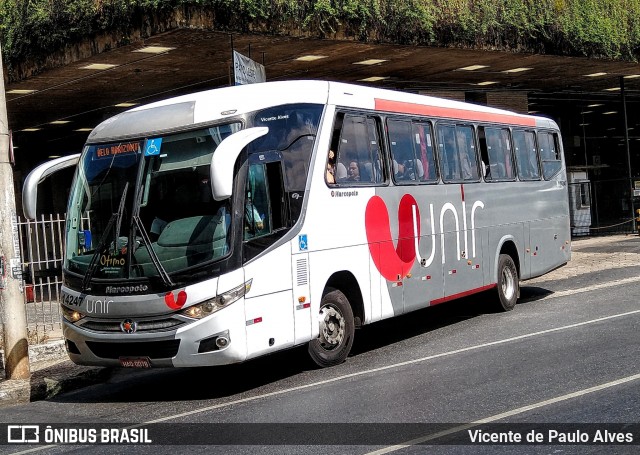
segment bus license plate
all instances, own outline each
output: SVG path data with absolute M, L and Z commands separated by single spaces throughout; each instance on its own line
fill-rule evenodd
M 132 368 L 151 368 L 151 363 L 149 357 L 133 358 L 128 358 L 120 357 L 119 359 L 121 367 Z

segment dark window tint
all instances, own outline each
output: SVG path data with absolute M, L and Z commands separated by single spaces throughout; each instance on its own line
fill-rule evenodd
M 395 183 L 432 182 L 436 180 L 435 164 L 433 154 L 431 128 L 429 124 L 412 122 L 407 120 L 389 120 L 387 124 L 392 162 L 392 172 Z
M 479 178 L 478 174 L 477 161 L 474 136 L 472 127 L 465 125 L 438 125 L 438 134 L 439 156 L 441 170 L 441 174 L 445 182 L 456 181 L 477 181 Z
M 311 153 L 313 149 L 319 122 L 323 109 L 323 105 L 305 104 L 292 104 L 269 108 L 254 114 L 254 126 L 265 126 L 269 128 L 269 132 L 264 136 L 258 139 L 251 144 L 250 152 L 253 153 L 277 150 L 281 152 L 284 164 L 285 187 L 288 192 L 304 190 L 308 173 Z
M 335 183 L 342 185 L 353 185 L 381 183 L 383 179 L 377 123 L 374 118 L 358 115 L 347 114 L 337 120 L 334 136 L 340 139 L 331 141 L 337 149 L 335 161 Z
M 517 165 L 518 175 L 521 180 L 540 180 L 540 173 L 538 163 L 538 154 L 535 137 L 535 133 L 531 131 L 514 130 L 512 133 L 513 142 Z
M 433 136 L 431 125 L 426 123 L 418 123 L 414 122 L 412 125 L 413 140 L 416 151 L 416 157 L 421 181 L 426 182 L 433 182 L 437 181 L 437 172 L 434 155 Z
M 511 154 L 511 148 L 509 134 L 509 130 L 505 128 L 490 128 L 478 127 L 479 134 L 482 160 L 482 164 L 484 168 L 484 177 L 486 181 L 502 181 L 515 179 L 515 170 Z
M 244 240 L 268 234 L 271 232 L 270 226 L 270 208 L 268 192 L 268 186 L 266 173 L 266 169 L 264 165 L 250 165 L 248 174 L 245 195 L 244 220 Z

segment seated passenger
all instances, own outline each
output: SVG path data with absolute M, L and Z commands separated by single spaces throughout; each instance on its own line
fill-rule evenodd
M 336 171 L 335 153 L 331 149 L 328 154 L 328 158 L 326 174 L 326 180 L 328 184 L 332 184 L 336 183 L 335 173 Z
M 360 181 L 360 175 L 358 163 L 355 161 L 351 161 L 349 165 L 348 172 L 349 176 L 347 180 L 350 181 Z

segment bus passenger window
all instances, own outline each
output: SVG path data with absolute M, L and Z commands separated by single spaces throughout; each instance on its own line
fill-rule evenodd
M 544 177 L 547 181 L 551 178 L 560 171 L 562 164 L 560 154 L 559 140 L 556 134 L 545 132 L 538 132 L 538 141 L 542 165 L 542 169 Z
M 540 180 L 540 174 L 538 164 L 538 154 L 535 139 L 535 133 L 532 131 L 513 130 L 512 134 L 519 178 L 524 181 L 529 180 Z
M 397 183 L 409 182 L 418 180 L 420 176 L 418 172 L 412 140 L 411 127 L 411 122 L 403 120 L 388 120 L 387 125 L 391 154 L 392 162 L 392 173 L 394 181 Z
M 477 161 L 475 149 L 475 143 L 472 126 L 464 125 L 438 125 L 438 132 L 440 151 L 440 158 L 442 175 L 445 182 L 450 181 L 476 181 L 479 179 L 477 166 Z
M 460 178 L 459 168 L 457 166 L 457 161 L 455 157 L 457 154 L 457 150 L 455 138 L 455 127 L 446 125 L 441 125 L 438 127 L 439 149 L 439 158 L 441 169 L 441 173 L 444 181 L 459 180 Z
M 475 143 L 473 129 L 471 126 L 462 126 L 458 125 L 456 128 L 456 132 L 460 164 L 463 180 L 477 180 L 478 178 L 477 160 L 475 148 Z
M 481 148 L 481 153 L 484 164 L 488 164 L 488 168 L 485 174 L 485 181 L 498 181 L 513 180 L 515 177 L 514 168 L 511 155 L 511 149 L 509 137 L 509 130 L 505 128 L 488 128 L 480 127 L 479 132 Z
M 339 114 L 334 132 L 334 139 L 332 143 L 337 142 L 335 173 L 335 180 L 336 184 L 352 185 L 378 183 L 383 181 L 379 143 L 376 120 L 359 115 Z M 334 140 L 339 133 L 339 141 Z M 340 124 L 340 115 L 344 116 Z
M 412 125 L 413 140 L 417 158 L 416 161 L 419 179 L 423 182 L 433 182 L 437 181 L 437 175 L 434 156 L 433 143 L 431 125 L 426 123 L 418 123 L 414 122 Z

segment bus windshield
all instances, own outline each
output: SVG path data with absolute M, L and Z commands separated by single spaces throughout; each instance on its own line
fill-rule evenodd
M 218 145 L 227 137 L 240 129 L 240 122 L 178 134 L 115 143 L 85 146 L 70 193 L 66 234 L 66 256 L 64 268 L 85 278 L 85 282 L 92 278 L 109 279 L 166 276 L 222 258 L 229 252 L 230 201 L 213 201 L 209 179 L 211 158 Z

